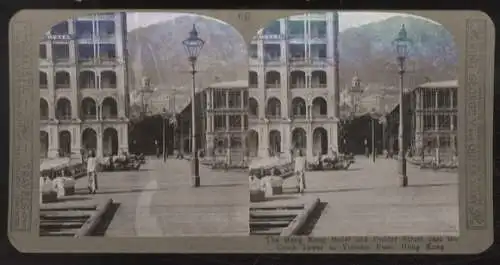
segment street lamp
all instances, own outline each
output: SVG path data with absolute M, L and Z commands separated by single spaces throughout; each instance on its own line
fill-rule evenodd
M 370 111 L 371 125 L 371 136 L 372 154 L 372 161 L 375 162 L 376 160 L 376 154 L 375 135 L 375 120 L 377 120 L 377 115 L 375 109 L 372 109 L 371 113 Z
M 195 24 L 193 24 L 193 27 L 189 34 L 189 37 L 182 42 L 185 48 L 189 61 L 191 65 L 192 83 L 191 103 L 192 121 L 192 145 L 191 143 L 192 151 L 191 170 L 193 185 L 195 187 L 200 187 L 199 164 L 197 146 L 196 113 L 195 105 L 196 89 L 195 76 L 197 72 L 195 68 L 198 57 L 200 52 L 204 45 L 204 40 L 200 39 L 197 32 Z
M 404 24 L 403 24 L 396 38 L 393 43 L 394 43 L 397 54 L 397 61 L 399 65 L 400 86 L 399 103 L 399 124 L 398 137 L 400 169 L 400 185 L 405 188 L 408 184 L 408 179 L 406 171 L 406 153 L 404 139 L 405 141 L 405 130 L 404 125 L 405 119 L 404 88 L 404 75 L 406 70 L 405 67 L 406 60 L 408 56 L 408 52 L 411 41 L 407 36 L 407 32 Z

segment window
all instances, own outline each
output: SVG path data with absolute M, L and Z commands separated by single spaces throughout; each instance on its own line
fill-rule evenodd
M 89 61 L 94 59 L 95 57 L 94 49 L 94 45 L 90 44 L 79 44 L 78 47 L 78 59 L 81 61 Z
M 256 44 L 252 44 L 250 45 L 249 46 L 249 55 L 250 57 L 256 59 L 254 58 L 258 58 L 258 46 Z
M 214 118 L 214 129 L 217 131 L 221 131 L 225 130 L 226 126 L 226 116 L 224 115 L 215 115 Z
M 56 61 L 61 61 L 68 60 L 70 56 L 70 52 L 69 45 L 67 44 L 52 44 L 52 56 L 55 62 Z
M 116 49 L 114 44 L 100 44 L 99 47 L 99 56 L 101 60 L 114 60 L 116 57 Z
M 235 129 L 240 130 L 242 127 L 242 120 L 240 115 L 230 115 L 229 118 L 229 124 L 232 129 Z
M 218 89 L 214 89 L 214 98 L 213 96 L 214 102 L 214 108 L 217 109 L 221 109 L 226 108 L 226 95 L 225 91 Z
M 94 26 L 92 21 L 75 21 L 75 29 L 76 37 L 79 39 L 91 39 L 94 31 Z
M 111 37 L 115 35 L 115 25 L 114 21 L 98 21 L 98 25 L 99 35 L 101 37 Z
M 229 108 L 241 108 L 241 92 L 237 91 L 230 91 L 228 95 L 229 104 Z
M 450 108 L 451 106 L 451 94 L 449 90 L 448 89 L 444 89 L 442 90 L 438 90 L 437 92 L 438 104 L 438 108 Z
M 439 139 L 439 147 L 442 148 L 447 148 L 451 147 L 451 140 L 449 136 L 440 136 Z
M 423 118 L 423 123 L 424 131 L 429 130 L 434 130 L 435 126 L 435 116 L 433 115 L 424 115 Z
M 449 130 L 451 127 L 451 119 L 450 115 L 446 114 L 440 114 L 438 117 L 438 128 L 439 128 L 443 130 Z
M 435 99 L 434 95 L 435 95 L 433 90 L 425 89 L 422 90 L 423 94 L 423 105 L 424 109 L 434 109 L 435 107 Z
M 453 103 L 452 107 L 455 108 L 457 107 L 458 95 L 457 97 L 458 92 L 457 89 L 452 89 L 452 93 Z
M 44 44 L 40 44 L 39 47 L 39 58 L 43 59 L 47 59 L 47 52 L 46 45 Z

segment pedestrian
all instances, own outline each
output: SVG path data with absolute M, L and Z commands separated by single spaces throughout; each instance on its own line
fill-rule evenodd
M 365 137 L 364 141 L 365 155 L 368 159 L 370 155 L 370 152 L 368 144 L 368 141 Z
M 229 168 L 231 163 L 231 149 L 229 148 L 226 149 L 225 164 L 225 169 L 227 172 Z
M 95 194 L 98 188 L 97 172 L 97 161 L 96 156 L 94 150 L 90 150 L 88 156 L 87 161 L 87 165 L 88 185 L 89 193 L 91 194 Z
M 154 142 L 156 150 L 156 155 L 158 159 L 160 156 L 160 148 L 158 140 L 155 140 Z
M 301 149 L 300 150 L 299 148 L 298 155 L 295 159 L 295 166 L 294 170 L 296 175 L 297 181 L 297 188 L 299 192 L 299 193 L 303 193 L 306 188 L 305 172 L 306 166 L 306 160 Z

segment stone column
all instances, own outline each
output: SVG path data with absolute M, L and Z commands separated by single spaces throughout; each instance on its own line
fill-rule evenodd
M 97 145 L 96 156 L 99 157 L 103 157 L 103 130 L 102 125 L 98 125 L 97 128 L 97 133 L 96 131 L 97 137 Z
M 421 152 L 421 150 L 423 147 L 423 138 L 422 140 L 423 132 L 423 123 L 422 108 L 422 93 L 420 89 L 415 90 L 415 100 L 416 102 L 415 107 L 415 111 L 413 115 L 415 115 L 415 145 L 417 153 L 417 154 Z
M 128 153 L 129 148 L 128 143 L 128 123 L 124 123 L 119 125 L 118 132 L 119 136 L 118 134 L 119 140 L 118 138 L 119 144 L 119 153 L 123 152 L 123 151 Z
M 49 143 L 48 158 L 53 158 L 57 157 L 58 153 L 59 145 L 59 137 L 58 126 L 56 125 L 48 125 Z
M 261 129 L 260 128 L 259 137 L 259 157 L 269 157 L 268 148 L 270 148 L 269 143 L 269 130 L 270 132 L 269 121 L 267 120 L 265 120 Z
M 307 122 L 306 131 L 306 157 L 308 161 L 310 161 L 314 155 L 313 150 L 313 140 L 312 125 L 310 121 Z
M 80 124 L 73 124 L 75 125 L 71 125 L 70 132 L 71 130 L 71 147 L 72 157 L 76 157 L 80 158 L 81 154 L 80 155 L 81 145 L 81 138 L 82 140 L 81 133 L 81 128 Z

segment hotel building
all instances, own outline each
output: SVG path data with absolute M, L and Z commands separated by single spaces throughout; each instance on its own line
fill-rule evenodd
M 338 12 L 328 12 L 317 14 L 313 13 L 275 20 L 257 35 L 249 46 L 249 132 L 247 142 L 251 154 L 265 156 L 279 153 L 290 154 L 291 150 L 301 149 L 309 158 L 320 153 L 326 154 L 338 148 L 339 95 L 338 64 Z
M 128 151 L 128 85 L 127 78 L 126 17 L 125 13 L 100 13 L 84 17 L 72 18 L 54 25 L 40 42 L 39 61 L 40 115 L 40 149 L 42 157 L 55 157 L 59 155 L 70 156 L 80 156 L 82 149 L 95 149 L 98 156 L 116 154 L 122 151 Z

